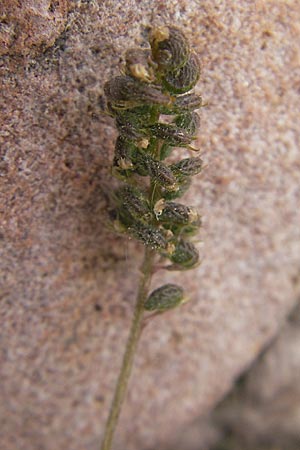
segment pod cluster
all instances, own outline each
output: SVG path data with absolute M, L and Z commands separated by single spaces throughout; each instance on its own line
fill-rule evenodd
M 192 177 L 202 170 L 202 159 L 198 156 L 181 159 L 177 162 L 168 162 L 173 149 L 177 147 L 192 149 L 191 145 L 196 135 L 196 131 L 199 125 L 199 117 L 196 111 L 202 106 L 202 98 L 191 91 L 199 79 L 200 69 L 197 56 L 191 49 L 188 41 L 180 29 L 170 26 L 150 29 L 149 38 L 149 48 L 131 48 L 127 50 L 122 74 L 108 81 L 104 88 L 107 100 L 108 111 L 115 119 L 119 135 L 116 142 L 113 164 L 113 174 L 124 182 L 114 193 L 115 211 L 115 224 L 117 229 L 134 237 L 155 250 L 170 261 L 169 270 L 183 270 L 195 267 L 199 260 L 199 254 L 191 238 L 196 234 L 201 223 L 199 215 L 195 209 L 182 203 L 178 200 L 189 188 Z M 166 309 L 180 303 L 183 296 L 180 288 L 173 285 L 166 285 L 159 289 L 148 301 L 146 309 L 155 310 L 154 303 L 158 302 L 158 310 Z M 165 309 L 158 297 L 164 298 L 167 305 Z

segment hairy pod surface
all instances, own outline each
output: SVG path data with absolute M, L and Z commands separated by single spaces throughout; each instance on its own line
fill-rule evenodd
M 146 310 L 151 311 L 160 311 L 162 312 L 176 307 L 184 302 L 184 293 L 183 289 L 179 286 L 174 284 L 166 284 L 157 289 L 152 292 L 146 301 L 144 306 Z
M 151 132 L 158 138 L 166 141 L 170 144 L 174 146 L 185 146 L 191 143 L 194 137 L 189 134 L 185 129 L 179 128 L 174 125 L 161 123 L 159 123 L 150 127 Z
M 172 94 L 181 94 L 185 93 L 193 88 L 196 84 L 199 79 L 200 75 L 200 67 L 198 59 L 196 55 L 193 52 L 189 57 L 189 58 L 183 66 L 179 69 L 175 71 L 168 72 L 163 79 L 163 86 Z
M 184 239 L 179 239 L 175 245 L 175 250 L 171 256 L 170 254 L 170 260 L 175 264 L 169 268 L 173 270 L 185 270 L 190 269 L 194 267 L 198 264 L 199 260 L 199 254 L 195 246 L 190 242 Z
M 198 215 L 194 208 L 184 205 L 179 203 L 168 201 L 161 199 L 156 204 L 154 207 L 155 217 L 161 222 L 171 224 L 175 224 L 179 225 L 180 224 L 185 225 L 191 223 L 196 223 L 198 220 Z
M 168 242 L 166 235 L 163 230 L 152 226 L 146 225 L 140 222 L 135 222 L 128 228 L 129 234 L 135 237 L 146 245 L 153 249 L 162 250 L 166 250 Z
M 149 104 L 168 105 L 170 102 L 170 97 L 162 93 L 162 91 L 158 88 L 145 83 L 140 82 L 129 76 L 117 76 L 105 84 L 104 91 L 108 100 L 111 104 L 112 108 L 121 109 L 125 109 L 140 105 Z
M 170 167 L 174 175 L 178 177 L 184 177 L 193 176 L 201 172 L 203 164 L 202 158 L 198 157 L 194 157 L 192 158 L 186 158 L 178 162 L 171 165 Z
M 188 41 L 181 30 L 175 27 L 170 26 L 166 27 L 154 28 L 150 34 L 150 43 L 152 51 L 152 57 L 159 67 L 166 71 L 178 69 L 186 63 L 189 55 L 190 49 Z

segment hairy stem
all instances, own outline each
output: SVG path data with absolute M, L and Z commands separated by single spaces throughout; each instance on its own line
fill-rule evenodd
M 155 252 L 148 247 L 145 247 L 144 259 L 141 268 L 141 274 L 137 296 L 130 332 L 127 342 L 122 364 L 114 394 L 108 419 L 106 425 L 101 450 L 110 450 L 114 433 L 118 420 L 122 404 L 125 397 L 128 383 L 140 335 L 144 309 L 144 303 L 147 297 L 150 283 L 153 271 L 153 267 Z

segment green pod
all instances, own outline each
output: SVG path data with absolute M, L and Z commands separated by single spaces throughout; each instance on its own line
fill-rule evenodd
M 147 311 L 158 311 L 162 312 L 171 309 L 180 305 L 185 301 L 184 294 L 184 290 L 180 286 L 173 284 L 167 284 L 156 289 L 152 292 L 145 302 L 144 307 Z
M 112 111 L 115 109 L 130 109 L 136 106 L 147 104 L 163 104 L 168 105 L 170 102 L 170 97 L 162 93 L 162 91 L 158 88 L 139 81 L 129 76 L 123 75 L 125 76 L 118 76 L 107 82 L 104 87 L 104 90 Z
M 152 159 L 150 164 L 149 165 L 149 174 L 152 180 L 162 187 L 168 191 L 173 191 L 177 189 L 177 186 L 176 179 L 173 174 L 171 170 L 164 164 L 162 162 L 158 161 Z
M 155 124 L 158 120 L 159 114 L 156 107 L 152 105 L 142 105 L 144 106 L 135 107 L 130 109 L 122 110 L 117 110 L 113 112 L 116 118 L 116 124 L 119 131 L 125 138 L 130 139 L 137 141 L 148 137 L 150 134 L 148 127 Z
M 184 129 L 191 135 L 195 135 L 196 131 L 198 128 L 200 124 L 200 119 L 199 115 L 195 112 L 188 112 L 179 115 L 175 118 L 174 122 L 178 127 Z
M 179 179 L 190 176 L 193 176 L 201 172 L 203 164 L 203 160 L 199 157 L 193 157 L 191 158 L 187 158 L 183 159 L 180 161 L 171 165 L 170 164 L 170 168 L 176 177 Z
M 191 111 L 199 109 L 203 106 L 203 101 L 201 96 L 194 93 L 188 93 L 173 97 L 173 102 L 168 105 L 159 105 L 158 107 L 160 114 L 171 115 L 180 114 Z
M 139 106 L 129 109 L 123 110 L 118 110 L 114 111 L 115 118 L 125 121 L 125 120 L 129 122 L 134 126 L 138 128 L 144 128 L 154 124 L 158 121 L 159 115 L 157 111 L 157 107 L 152 105 L 145 105 Z
M 116 120 L 116 125 L 119 132 L 125 138 L 137 141 L 147 137 L 147 132 L 144 128 L 139 128 L 138 124 L 132 121 L 125 116 L 123 117 L 117 117 Z
M 156 228 L 145 224 L 140 222 L 133 222 L 129 228 L 128 226 L 128 233 L 133 236 L 139 240 L 144 244 L 152 248 L 152 249 L 163 250 L 167 248 L 168 243 L 166 238 L 162 229 Z
M 161 222 L 171 224 L 178 224 L 185 225 L 191 223 L 197 223 L 199 219 L 198 213 L 192 208 L 183 204 L 170 201 L 166 201 L 162 199 L 156 203 L 154 209 L 154 213 L 158 221 Z
M 175 244 L 175 249 L 173 253 L 168 257 L 174 264 L 168 268 L 171 270 L 185 270 L 190 269 L 196 266 L 199 262 L 199 254 L 195 246 L 190 242 L 183 239 L 179 239 Z
M 167 141 L 170 145 L 179 146 L 185 146 L 189 145 L 194 138 L 194 136 L 189 133 L 184 129 L 176 127 L 176 126 L 171 124 L 157 123 L 149 128 L 152 134 L 158 138 Z
M 116 141 L 114 158 L 113 162 L 113 166 L 120 174 L 125 176 L 127 173 L 127 171 L 133 171 L 133 160 L 138 149 L 134 144 L 123 136 L 119 135 Z
M 183 66 L 186 62 L 189 56 L 190 50 L 189 44 L 187 39 L 182 32 L 182 31 L 177 28 L 172 26 L 160 27 L 152 29 L 149 37 L 152 53 L 152 58 L 154 62 L 158 64 L 159 70 L 164 71 L 174 70 Z
M 198 59 L 196 54 L 192 53 L 184 66 L 177 70 L 166 73 L 163 79 L 163 85 L 167 91 L 173 94 L 182 94 L 187 92 L 191 90 L 195 86 L 199 79 L 200 75 L 200 67 Z
M 152 213 L 149 207 L 148 202 L 143 193 L 139 190 L 127 184 L 122 186 L 115 191 L 115 196 L 119 214 L 123 219 L 126 218 L 127 224 L 133 220 L 137 220 L 143 222 L 148 222 L 152 217 Z
M 139 175 L 143 176 L 147 176 L 149 175 L 151 179 L 159 185 L 163 187 L 168 191 L 171 190 L 175 190 L 177 187 L 176 179 L 172 171 L 168 167 L 168 166 L 160 161 L 155 160 L 148 154 L 144 152 L 140 151 L 137 156 L 135 164 L 135 169 Z
M 177 96 L 173 104 L 173 110 L 178 112 L 185 111 L 192 111 L 201 108 L 203 105 L 203 101 L 201 96 L 197 94 L 193 93 L 189 93 L 183 95 Z
M 201 225 L 201 219 L 199 215 L 198 221 L 195 223 L 183 225 L 173 224 L 167 228 L 170 229 L 174 236 L 178 237 L 179 238 L 187 238 L 192 237 L 198 234 L 199 230 L 199 228 Z

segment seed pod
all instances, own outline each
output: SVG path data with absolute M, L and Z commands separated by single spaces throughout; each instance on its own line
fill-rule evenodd
M 180 179 L 184 177 L 191 176 L 195 175 L 201 172 L 203 164 L 202 158 L 198 157 L 194 157 L 192 158 L 187 158 L 183 159 L 180 161 L 171 165 L 170 164 L 170 168 L 174 174 L 178 179 Z
M 155 107 L 151 105 L 146 105 L 124 110 L 113 110 L 113 114 L 116 118 L 116 124 L 119 131 L 125 138 L 130 139 L 136 140 L 140 140 L 149 135 L 149 130 L 147 130 L 147 126 L 150 126 L 156 123 L 158 119 L 158 114 Z
M 195 112 L 187 112 L 185 113 L 177 116 L 175 119 L 174 123 L 180 128 L 184 129 L 191 135 L 195 135 L 196 131 L 198 128 L 200 124 L 200 119 L 199 115 Z
M 201 219 L 199 215 L 198 218 L 197 222 L 196 222 L 192 224 L 180 225 L 175 224 L 177 225 L 172 224 L 169 228 L 172 232 L 175 237 L 180 238 L 187 238 L 195 236 L 199 231 L 199 227 L 201 226 Z
M 152 292 L 145 302 L 144 307 L 147 311 L 158 311 L 162 312 L 180 305 L 186 300 L 184 297 L 184 293 L 183 289 L 179 286 L 174 284 L 167 284 L 156 289 Z
M 183 110 L 190 111 L 201 108 L 203 105 L 202 97 L 201 96 L 194 93 L 188 93 L 190 94 L 186 94 L 176 97 L 175 101 L 173 104 L 173 108 L 174 110 L 179 112 Z
M 196 223 L 198 220 L 198 214 L 195 209 L 179 203 L 167 201 L 161 199 L 155 204 L 154 208 L 154 212 L 158 221 L 171 224 L 183 224 Z
M 116 120 L 116 124 L 117 128 L 121 135 L 128 139 L 136 140 L 140 140 L 145 137 L 147 136 L 146 130 L 142 129 L 141 129 L 134 125 L 131 121 L 126 119 L 126 117 L 121 118 L 117 116 Z
M 193 52 L 189 57 L 189 58 L 185 65 L 178 70 L 169 72 L 164 76 L 163 80 L 163 84 L 166 89 L 172 94 L 181 94 L 187 92 L 193 88 L 196 84 L 199 79 L 200 75 L 200 67 L 198 59 L 196 55 Z
M 115 153 L 113 162 L 113 166 L 122 171 L 131 170 L 133 169 L 133 165 L 132 161 L 137 150 L 137 148 L 133 143 L 126 139 L 122 136 L 118 136 L 115 147 Z
M 168 105 L 170 102 L 170 97 L 162 93 L 160 89 L 138 81 L 128 76 L 117 76 L 105 84 L 104 89 L 105 93 L 112 108 L 121 109 L 128 109 L 139 105 L 150 104 L 163 104 Z
M 128 228 L 128 232 L 133 236 L 138 239 L 146 245 L 151 247 L 152 249 L 156 249 L 161 250 L 166 249 L 168 243 L 162 229 L 160 229 L 146 225 L 142 223 L 135 222 Z
M 163 187 L 168 191 L 172 191 L 177 189 L 177 185 L 176 180 L 171 170 L 164 164 L 158 161 L 152 160 L 150 165 L 149 166 L 149 173 L 151 178 L 158 184 Z
M 160 139 L 167 141 L 170 145 L 179 146 L 185 146 L 191 143 L 194 137 L 185 130 L 169 124 L 159 123 L 149 127 L 154 136 Z
M 150 155 L 140 151 L 137 156 L 135 164 L 135 168 L 138 174 L 142 176 L 146 176 L 149 175 L 151 179 L 168 190 L 173 190 L 177 188 L 176 178 L 173 173 L 168 167 L 168 166 L 161 162 L 153 159 Z
M 190 50 L 188 42 L 182 31 L 170 25 L 169 27 L 160 27 L 152 29 L 149 38 L 152 51 L 152 58 L 158 65 L 159 69 L 166 71 L 178 69 L 184 65 L 188 58 Z
M 131 48 L 126 51 L 125 57 L 126 65 L 126 73 L 131 76 L 141 81 L 149 83 L 153 82 L 155 80 L 155 76 L 153 68 L 149 65 L 151 54 L 148 49 L 135 48 Z
M 199 254 L 195 246 L 191 243 L 183 239 L 179 239 L 175 244 L 175 251 L 169 257 L 174 264 L 168 268 L 171 270 L 185 270 L 190 269 L 194 267 L 198 264 L 199 260 Z
M 124 213 L 119 215 L 123 217 L 123 222 L 125 216 L 127 213 L 132 217 L 126 217 L 126 222 L 130 221 L 132 218 L 136 220 L 148 222 L 151 218 L 152 214 L 147 201 L 142 192 L 132 186 L 128 185 L 124 185 L 115 192 L 115 196 L 118 204 L 118 208 L 119 214 L 122 210 Z

